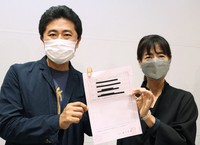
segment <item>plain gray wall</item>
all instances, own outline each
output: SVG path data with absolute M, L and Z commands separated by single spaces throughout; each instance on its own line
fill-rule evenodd
M 2 0 L 0 7 L 0 57 L 1 59 L 0 64 L 1 68 L 0 75 L 0 86 L 4 77 L 11 64 L 40 59 L 44 54 L 43 45 L 39 38 L 38 29 L 38 22 L 43 12 L 51 6 L 64 4 L 72 8 L 81 18 L 83 25 L 83 33 L 82 40 L 78 49 L 75 57 L 72 61 L 74 66 L 81 71 L 85 73 L 87 66 L 92 66 L 95 71 L 128 65 L 131 65 L 133 69 L 133 88 L 139 87 L 143 79 L 143 75 L 137 62 L 136 57 L 136 50 L 138 42 L 144 35 L 153 34 L 158 34 L 166 38 L 171 45 L 172 53 L 172 60 L 171 67 L 166 79 L 172 85 L 192 92 L 199 107 L 200 105 L 200 65 L 199 61 L 200 47 L 200 10 L 199 8 L 200 4 L 199 0 L 125 0 L 56 0 L 36 0 L 32 1 L 22 0 Z M 86 137 L 85 145 L 92 145 L 92 138 Z M 200 145 L 200 132 L 199 128 L 197 134 L 196 144 Z M 114 145 L 115 141 L 103 144 L 104 145 Z M 0 139 L 0 145 L 4 145 L 4 141 Z M 198 128 L 200 127 L 200 122 L 198 118 Z

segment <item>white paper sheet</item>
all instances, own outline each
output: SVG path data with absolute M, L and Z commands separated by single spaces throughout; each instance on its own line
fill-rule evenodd
M 94 144 L 98 144 L 103 143 L 121 138 L 141 134 L 142 132 L 136 104 L 135 99 L 129 95 L 132 90 L 132 71 L 131 67 L 125 67 L 121 68 L 118 68 L 110 70 L 98 72 L 93 72 L 91 77 L 88 77 L 86 73 L 83 76 L 87 103 L 89 110 L 89 115 L 92 129 L 93 137 Z

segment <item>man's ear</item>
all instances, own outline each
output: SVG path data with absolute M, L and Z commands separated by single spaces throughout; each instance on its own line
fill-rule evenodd
M 79 38 L 75 46 L 75 49 L 77 49 L 81 40 L 81 38 Z

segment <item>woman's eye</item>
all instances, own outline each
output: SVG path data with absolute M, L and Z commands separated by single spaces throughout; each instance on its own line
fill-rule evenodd
M 166 55 L 160 55 L 157 57 L 162 58 L 166 57 L 164 56 Z
M 153 57 L 150 56 L 145 56 L 145 59 L 149 59 Z

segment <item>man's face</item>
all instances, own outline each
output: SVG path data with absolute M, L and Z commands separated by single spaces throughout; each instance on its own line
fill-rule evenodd
M 78 41 L 78 35 L 75 29 L 74 23 L 69 20 L 62 18 L 58 18 L 60 19 L 56 19 L 50 22 L 47 26 L 42 39 L 43 41 L 55 39 L 64 39 L 74 41 Z M 76 48 L 78 47 L 77 45 Z M 78 46 L 78 43 L 77 44 Z

